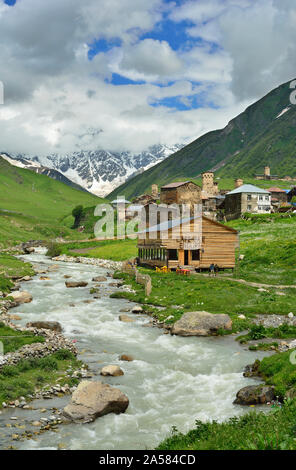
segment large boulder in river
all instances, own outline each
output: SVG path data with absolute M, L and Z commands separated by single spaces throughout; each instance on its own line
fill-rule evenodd
M 134 361 L 134 357 L 130 355 L 124 354 L 122 354 L 119 358 L 119 360 L 124 361 L 130 362 Z
M 119 366 L 115 365 L 110 365 L 103 367 L 100 373 L 103 376 L 111 376 L 116 377 L 124 375 L 124 373 Z
M 66 281 L 65 284 L 67 288 L 72 288 L 85 287 L 89 284 L 87 282 L 81 281 L 76 281 L 78 282 L 72 281 Z
M 23 291 L 16 291 L 8 294 L 8 296 L 13 298 L 14 301 L 18 304 L 28 303 L 32 302 L 33 298 L 31 294 L 29 292 Z
M 270 402 L 276 398 L 275 394 L 275 390 L 274 386 L 258 385 L 253 385 L 251 386 L 247 386 L 238 391 L 234 404 L 245 405 L 247 406 L 250 405 L 266 404 L 266 403 Z
M 103 276 L 97 276 L 99 277 L 95 277 L 91 280 L 94 282 L 106 282 L 107 280 L 107 278 Z
M 58 332 L 62 332 L 62 327 L 60 323 L 59 322 L 49 321 L 34 321 L 36 322 L 31 322 L 26 324 L 26 327 L 31 328 L 43 329 L 47 329 Z
M 82 381 L 72 396 L 70 404 L 65 407 L 63 413 L 65 417 L 76 423 L 86 423 L 94 421 L 96 419 L 109 413 L 114 413 L 119 414 L 125 412 L 129 404 L 129 400 L 127 396 L 123 394 L 120 390 L 107 384 L 103 384 L 100 382 Z
M 216 335 L 219 329 L 231 330 L 232 326 L 232 322 L 229 316 L 225 314 L 213 314 L 203 311 L 198 311 L 196 312 L 190 312 L 184 313 L 180 320 L 177 321 L 173 326 L 171 330 L 171 334 L 183 336 L 207 336 Z
M 135 322 L 135 320 L 127 315 L 123 314 L 122 314 L 120 315 L 119 316 L 119 320 L 122 322 L 128 323 Z
M 132 309 L 132 313 L 136 314 L 140 314 L 143 313 L 143 308 L 140 306 L 134 306 Z

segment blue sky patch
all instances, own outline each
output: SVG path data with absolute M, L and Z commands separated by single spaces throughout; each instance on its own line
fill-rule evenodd
M 141 40 L 146 39 L 152 39 L 156 40 L 165 41 L 169 44 L 172 49 L 176 51 L 182 46 L 182 48 L 186 47 L 190 48 L 194 46 L 198 41 L 198 39 L 189 37 L 186 31 L 190 26 L 195 26 L 192 22 L 188 21 L 184 21 L 176 23 L 168 19 L 166 19 L 158 23 L 157 23 L 153 31 L 147 32 L 140 37 Z
M 207 107 L 214 109 L 219 109 L 219 107 L 213 103 L 208 101 L 206 93 L 202 93 L 198 94 L 185 96 L 180 95 L 171 97 L 167 97 L 157 100 L 151 100 L 149 104 L 153 107 L 158 107 L 163 106 L 171 109 L 177 111 L 186 111 L 186 110 L 202 108 Z
M 97 39 L 92 42 L 94 43 L 89 44 L 88 58 L 91 60 L 98 54 L 102 52 L 105 53 L 115 47 L 120 47 L 122 43 L 122 42 L 119 38 L 115 38 L 108 41 L 105 39 Z
M 114 73 L 113 73 L 111 79 L 105 79 L 105 82 L 114 85 L 138 85 L 145 84 L 145 81 L 135 81 L 121 75 Z

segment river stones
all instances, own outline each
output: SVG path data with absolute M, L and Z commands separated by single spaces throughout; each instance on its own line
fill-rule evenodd
M 10 314 L 9 317 L 10 320 L 15 321 L 20 321 L 22 319 L 21 316 L 20 316 L 16 314 Z
M 34 321 L 36 322 L 31 322 L 26 324 L 27 329 L 28 328 L 47 329 L 61 333 L 63 329 L 62 328 L 61 324 L 59 322 L 49 321 Z
M 125 412 L 129 404 L 129 398 L 118 389 L 106 384 L 100 382 L 82 381 L 72 395 L 71 402 L 64 408 L 63 413 L 66 418 L 76 423 L 88 423 L 93 421 L 96 419 L 109 413 L 114 413 L 119 414 Z
M 119 358 L 119 360 L 124 361 L 130 362 L 134 361 L 134 360 L 133 356 L 125 354 L 122 354 Z
M 14 301 L 18 304 L 28 303 L 32 302 L 33 298 L 31 294 L 29 292 L 23 291 L 15 291 L 13 292 L 8 294 L 8 296 L 13 298 Z
M 135 320 L 127 315 L 123 314 L 121 314 L 120 316 L 119 314 L 119 319 L 121 322 L 130 323 L 135 322 Z
M 116 377 L 124 375 L 124 373 L 119 366 L 113 365 L 110 365 L 103 367 L 100 373 L 103 376 L 111 376 Z
M 257 385 L 253 385 L 251 386 L 247 386 L 238 391 L 234 404 L 245 405 L 247 406 L 250 405 L 266 404 L 266 403 L 270 402 L 276 398 L 275 393 L 275 386 Z
M 134 306 L 132 310 L 132 313 L 137 314 L 139 314 L 143 312 L 143 308 L 140 306 Z
M 87 282 L 81 281 L 76 281 L 78 282 L 72 281 L 66 281 L 65 284 L 67 288 L 72 288 L 85 287 L 89 284 Z
M 103 276 L 97 276 L 99 277 L 95 277 L 91 280 L 94 282 L 106 282 L 107 280 L 107 278 Z
M 52 265 L 48 267 L 48 271 L 57 271 L 60 267 L 59 265 L 55 264 L 53 265 Z
M 175 335 L 186 336 L 209 336 L 216 335 L 219 329 L 231 330 L 232 326 L 232 322 L 229 316 L 225 314 L 213 314 L 203 311 L 199 311 L 195 312 L 190 312 L 184 313 L 180 320 L 177 321 L 173 326 L 171 330 L 171 334 Z
M 33 247 L 24 247 L 23 250 L 25 254 L 30 254 L 35 252 L 35 248 Z

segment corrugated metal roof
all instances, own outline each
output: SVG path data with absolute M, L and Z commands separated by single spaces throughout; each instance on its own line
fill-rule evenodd
M 113 204 L 131 204 L 131 202 L 127 200 L 123 199 L 118 199 L 114 200 L 110 203 Z
M 144 233 L 160 232 L 170 230 L 168 229 L 174 228 L 183 224 L 199 218 L 200 217 L 190 217 L 181 219 L 183 218 L 169 220 L 161 223 L 148 228 L 144 231 L 138 232 L 139 234 Z
M 266 189 L 270 192 L 274 192 L 285 193 L 285 190 L 282 189 L 277 187 L 273 187 Z
M 226 194 L 226 196 L 234 194 L 245 193 L 254 193 L 265 194 L 269 194 L 269 192 L 263 189 L 258 187 L 251 184 L 245 184 L 237 188 Z

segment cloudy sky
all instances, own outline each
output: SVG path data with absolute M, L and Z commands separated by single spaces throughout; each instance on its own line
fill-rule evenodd
M 157 143 L 171 144 L 191 141 L 209 130 L 224 127 L 228 121 L 256 100 L 278 85 L 296 77 L 296 0 L 49 0 L 0 0 L 0 80 L 4 83 L 5 101 L 0 107 L 0 151 L 15 152 L 30 154 L 68 153 L 82 149 L 129 150 L 137 152 Z

